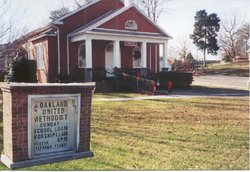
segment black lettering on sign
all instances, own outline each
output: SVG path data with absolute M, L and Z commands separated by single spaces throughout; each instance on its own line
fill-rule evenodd
M 40 102 L 40 108 L 49 108 L 64 107 L 68 107 L 68 101 L 47 101 L 49 102 L 46 101 L 44 102 Z

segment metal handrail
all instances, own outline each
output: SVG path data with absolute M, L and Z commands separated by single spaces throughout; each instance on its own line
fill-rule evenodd
M 134 84 L 131 86 L 136 89 L 136 91 L 140 92 L 147 93 L 154 95 L 155 95 L 156 91 L 156 82 L 152 80 L 148 79 L 146 79 L 130 75 L 126 73 L 122 73 L 122 76 L 131 80 L 132 82 L 130 83 Z

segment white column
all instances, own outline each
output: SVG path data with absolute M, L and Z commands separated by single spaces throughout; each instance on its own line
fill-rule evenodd
M 142 42 L 141 53 L 141 68 L 147 68 L 147 43 L 146 42 Z
M 113 42 L 113 50 L 114 48 L 113 52 L 114 52 L 113 54 L 114 58 L 113 56 L 113 61 L 114 67 L 121 68 L 121 56 L 120 45 L 120 41 L 117 41 L 117 40 Z
M 92 69 L 92 40 L 91 39 L 87 39 L 86 41 L 85 39 L 85 43 L 86 55 L 86 68 L 88 69 Z
M 167 42 L 163 44 L 163 61 L 164 59 L 163 67 L 165 68 L 169 68 L 169 70 L 171 66 L 168 61 L 168 49 Z

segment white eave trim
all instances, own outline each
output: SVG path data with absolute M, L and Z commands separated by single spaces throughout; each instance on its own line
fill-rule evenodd
M 63 25 L 64 23 L 65 22 L 57 21 L 53 21 L 52 24 L 55 25 Z
M 121 30 L 113 29 L 101 28 L 96 28 L 96 29 L 105 31 L 109 31 L 113 32 L 111 31 L 118 32 L 124 32 L 128 34 L 138 33 L 139 34 L 147 34 L 155 36 L 153 35 L 157 34 L 161 34 L 163 33 L 151 32 L 144 32 L 129 30 Z M 164 37 L 163 35 L 162 37 Z
M 76 42 L 85 40 L 89 39 L 94 40 L 104 40 L 115 41 L 113 40 L 124 41 L 141 42 L 145 41 L 149 43 L 164 43 L 168 42 L 169 38 L 167 37 L 146 36 L 140 35 L 129 35 L 114 33 L 116 34 L 110 33 L 98 33 L 89 31 L 87 33 L 72 37 L 71 40 L 71 42 Z
M 105 33 L 99 32 L 90 31 L 86 32 L 87 34 L 100 35 L 114 36 L 118 37 L 116 36 L 121 37 L 129 37 L 134 39 L 137 38 L 152 39 L 165 40 L 169 40 L 169 39 L 168 37 L 164 37 L 158 36 L 160 37 L 155 36 L 151 36 L 137 35 L 129 35 L 117 33 Z
M 41 35 L 30 40 L 32 42 L 36 40 L 40 39 L 44 37 L 56 37 L 58 35 L 54 34 L 45 34 Z

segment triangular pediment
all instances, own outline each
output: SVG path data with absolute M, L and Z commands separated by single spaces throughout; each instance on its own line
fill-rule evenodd
M 137 7 L 132 4 L 132 5 L 122 8 L 116 11 L 110 12 L 110 14 L 107 14 L 102 17 L 99 17 L 102 19 L 98 19 L 97 22 L 92 22 L 93 24 L 89 23 L 87 27 L 85 26 L 84 26 L 68 35 L 72 36 L 81 33 L 81 34 L 90 31 L 94 31 L 98 30 L 99 31 L 104 30 L 109 33 L 113 31 L 117 33 L 118 31 L 129 33 L 143 33 L 151 35 L 149 34 L 154 34 L 158 36 L 169 38 L 172 38 L 167 32 L 155 23 L 148 18 L 147 17 L 144 13 L 140 11 Z M 136 27 L 132 29 L 128 27 L 132 24 L 130 23 L 135 23 Z

